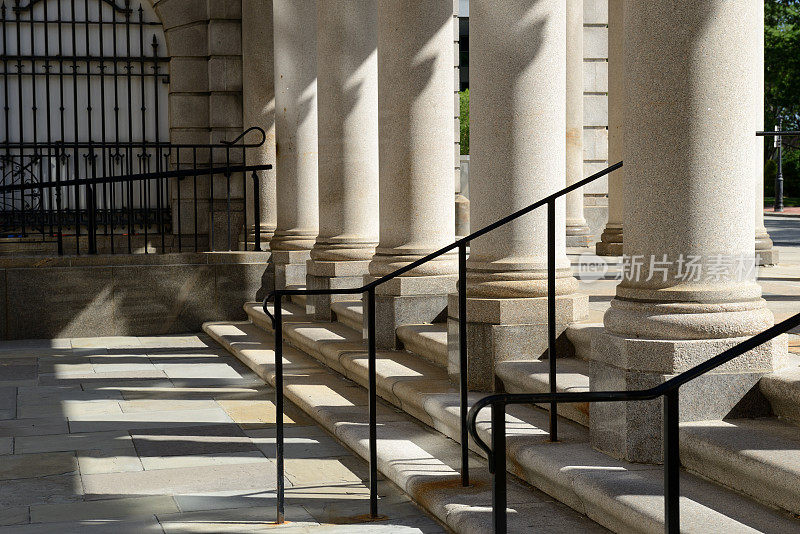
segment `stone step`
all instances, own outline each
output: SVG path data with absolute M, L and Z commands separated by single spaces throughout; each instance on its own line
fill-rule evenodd
M 377 455 L 379 472 L 389 479 L 454 532 L 474 534 L 491 532 L 491 479 L 478 457 L 471 457 L 471 487 L 463 488 L 460 484 L 460 449 L 454 442 L 418 423 L 410 417 L 379 401 Z M 288 399 L 311 416 L 322 426 L 363 458 L 368 459 L 367 395 L 363 389 L 319 365 L 314 359 L 291 347 L 284 347 L 284 390 Z M 516 532 L 571 532 L 602 533 L 606 530 L 582 515 L 511 476 L 509 482 L 509 532 Z M 266 382 L 274 385 L 274 338 L 255 324 L 244 323 L 207 323 L 203 329 L 222 346 L 242 361 Z
M 790 353 L 788 359 L 788 365 L 779 370 L 762 377 L 759 382 L 759 387 L 761 391 L 770 402 L 774 414 L 792 423 L 800 425 L 800 355 Z
M 438 420 L 439 410 L 459 409 L 459 391 L 450 385 L 446 370 L 406 351 L 392 351 L 382 350 L 377 353 L 376 367 L 378 395 L 382 398 L 453 439 L 458 439 L 460 432 L 457 419 L 454 425 L 443 425 Z M 303 314 L 300 308 L 292 304 L 283 306 L 284 314 L 284 338 L 295 346 L 335 371 L 365 387 L 368 383 L 367 351 L 360 334 L 338 322 L 319 322 Z M 273 333 L 272 324 L 259 304 L 249 303 L 243 307 L 251 322 L 269 333 Z M 425 404 L 428 395 L 437 395 L 444 402 L 437 404 Z
M 433 324 L 403 325 L 397 328 L 396 332 L 398 339 L 402 342 L 405 349 L 422 357 L 440 367 L 446 369 L 448 364 L 448 354 L 447 325 L 443 323 L 437 323 Z
M 692 471 L 749 495 L 766 504 L 800 515 L 800 429 L 776 418 L 738 419 L 681 423 L 681 457 L 683 465 Z
M 501 379 L 507 392 L 514 393 L 545 393 L 550 391 L 549 378 L 549 360 L 518 360 L 502 362 L 497 364 L 495 370 L 497 377 Z M 588 362 L 575 358 L 558 358 L 557 363 L 557 370 L 556 391 L 561 392 L 584 392 L 589 391 L 589 366 Z M 566 418 L 588 427 L 589 423 L 589 404 L 584 402 L 579 404 L 559 404 L 558 409 L 558 414 Z
M 548 413 L 535 407 L 513 406 L 508 409 L 507 423 L 509 460 L 514 473 L 553 497 L 614 531 L 621 532 L 663 533 L 663 471 L 661 467 L 617 461 L 591 448 L 587 429 L 570 421 L 561 419 L 559 441 L 556 445 L 549 441 L 547 431 Z M 376 362 L 379 396 L 455 441 L 460 437 L 459 394 L 450 384 L 444 370 L 404 351 L 381 351 Z M 800 522 L 726 488 L 689 473 L 682 473 L 682 496 L 683 532 L 789 532 L 800 529 Z M 321 338 L 320 347 L 313 350 L 325 364 L 341 372 L 363 387 L 367 384 L 367 360 L 364 346 L 346 347 L 343 343 L 354 343 L 353 338 L 336 341 L 345 332 L 332 328 L 328 334 L 314 330 L 326 330 L 328 323 L 314 323 L 298 314 L 286 320 L 285 338 L 292 344 L 299 334 Z M 489 442 L 488 409 L 480 415 L 478 428 L 483 439 Z M 251 308 L 248 314 L 258 322 L 259 309 Z M 469 403 L 473 402 L 485 394 L 471 393 Z
M 591 360 L 591 340 L 595 333 L 603 331 L 603 323 L 573 323 L 566 328 L 565 332 L 566 336 L 572 344 L 574 348 L 576 358 L 587 360 Z
M 345 301 L 341 302 L 335 302 L 330 306 L 335 315 L 337 320 L 342 323 L 357 331 L 363 331 L 363 305 L 361 301 L 356 301 L 350 302 Z
M 292 295 L 290 298 L 291 302 L 299 306 L 305 307 L 307 300 L 306 295 Z M 305 286 L 299 285 L 287 285 L 286 289 L 296 290 L 300 290 L 305 289 Z

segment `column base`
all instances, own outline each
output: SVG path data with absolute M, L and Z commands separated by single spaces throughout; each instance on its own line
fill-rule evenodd
M 240 236 L 239 246 L 240 250 L 252 251 L 255 250 L 255 227 L 251 224 L 247 229 L 243 229 Z M 274 228 L 261 227 L 260 232 L 260 247 L 261 251 L 270 251 L 270 241 L 274 234 Z
M 460 238 L 469 235 L 470 231 L 470 201 L 463 195 L 458 192 L 455 196 L 455 234 L 456 238 Z
M 396 330 L 400 325 L 432 323 L 446 311 L 448 300 L 447 295 L 456 289 L 457 275 L 430 275 L 432 276 L 400 277 L 391 280 L 377 287 L 375 296 L 376 314 L 376 346 L 380 349 L 394 349 L 401 348 L 396 336 Z M 377 277 L 367 274 L 362 281 L 368 283 L 374 281 Z
M 500 362 L 518 359 L 539 359 L 548 357 L 547 322 L 547 297 L 531 298 L 467 298 L 467 315 L 468 385 L 471 390 L 495 391 L 495 365 Z M 575 293 L 556 297 L 556 315 L 557 353 L 560 358 L 572 356 L 572 346 L 563 334 L 569 324 L 585 318 L 588 314 L 588 295 Z M 457 294 L 450 294 L 448 308 L 448 373 L 452 381 L 457 382 L 460 370 L 459 347 L 459 314 Z
M 589 247 L 591 244 L 592 236 L 589 227 L 586 225 L 582 225 L 578 226 L 567 226 L 566 231 L 566 246 L 573 247 Z
M 601 240 L 596 243 L 596 254 L 599 256 L 622 256 L 623 252 L 623 232 L 621 228 L 607 227 L 601 235 Z
M 275 278 L 275 289 L 285 289 L 290 286 L 305 286 L 306 282 L 306 264 L 310 257 L 310 250 L 271 250 L 271 261 L 274 266 Z
M 756 261 L 758 266 L 770 266 L 777 265 L 779 261 L 779 251 L 775 248 L 767 250 L 756 250 Z
M 623 337 L 603 332 L 592 339 L 592 360 L 590 376 L 591 391 L 635 390 L 653 387 L 747 339 L 746 337 L 721 339 L 691 340 L 655 340 Z M 783 365 L 788 351 L 788 336 L 780 336 L 719 368 L 688 383 L 680 388 L 680 421 L 712 420 L 727 417 L 751 417 L 769 415 L 769 404 L 759 391 L 757 385 L 760 377 Z M 617 458 L 633 462 L 658 464 L 663 462 L 662 448 L 663 398 L 649 401 L 594 403 L 590 404 L 590 434 L 592 446 L 596 449 Z
M 364 275 L 368 270 L 369 260 L 359 261 L 329 261 L 309 260 L 307 264 L 306 289 L 346 289 L 359 287 L 363 285 Z M 318 320 L 329 321 L 333 319 L 331 305 L 335 302 L 361 300 L 361 295 L 312 295 L 307 298 L 306 313 Z

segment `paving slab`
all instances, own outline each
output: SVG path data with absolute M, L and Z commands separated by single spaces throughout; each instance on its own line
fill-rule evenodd
M 30 517 L 31 523 L 59 523 L 67 521 L 82 521 L 119 519 L 137 517 L 147 517 L 156 514 L 178 513 L 179 509 L 174 499 L 170 496 L 147 496 L 82 502 L 39 505 L 30 506 Z
M 43 418 L 17 419 L 0 420 L 0 437 L 9 436 L 37 436 L 41 435 L 65 433 L 68 431 L 67 422 L 65 419 L 58 417 L 47 417 Z
M 77 456 L 81 474 L 115 473 L 136 471 L 140 471 L 144 470 L 141 459 L 138 456 L 134 447 L 131 446 L 127 448 L 116 450 L 115 449 L 89 450 L 78 451 Z
M 74 453 L 55 453 L 23 454 L 9 456 L 0 461 L 0 481 L 15 479 L 32 478 L 76 473 L 78 469 L 77 460 Z
M 4 507 L 0 509 L 0 526 L 4 526 L 22 524 L 29 522 L 29 506 L 17 506 L 15 507 Z
M 238 464 L 236 465 L 213 465 L 198 469 L 194 467 L 166 469 L 136 472 L 82 475 L 82 479 L 87 500 L 100 500 L 115 496 L 132 495 L 159 495 L 198 491 L 202 492 L 213 491 L 274 488 L 276 484 L 275 469 L 254 469 L 251 464 Z
M 284 433 L 284 453 L 286 458 L 302 459 L 342 457 L 351 453 L 336 440 L 323 431 L 316 432 L 317 427 L 302 426 L 285 428 Z M 258 448 L 268 457 L 276 457 L 276 432 L 275 428 L 249 430 L 247 434 Z
M 131 432 L 133 442 L 139 455 L 145 457 L 180 456 L 212 454 L 216 453 L 253 452 L 258 449 L 236 424 L 223 424 L 221 425 L 211 425 L 176 427 L 170 427 L 135 430 Z
M 267 426 L 274 426 L 276 419 L 276 408 L 273 400 L 229 399 L 221 399 L 216 401 L 241 428 L 248 429 L 263 428 Z M 285 404 L 283 424 L 294 425 L 306 425 L 313 424 L 312 420 L 301 411 L 290 405 Z
M 20 506 L 45 503 L 69 502 L 82 500 L 81 479 L 78 475 L 58 475 L 52 476 L 7 480 L 0 484 L 0 508 L 8 506 Z
M 121 413 L 112 417 L 95 414 L 71 417 L 69 423 L 70 430 L 74 432 L 95 432 L 119 429 L 127 430 L 153 428 L 169 428 L 185 426 L 197 426 L 201 424 L 232 422 L 231 418 L 220 408 L 200 410 L 171 410 L 148 412 Z
M 48 435 L 19 437 L 15 438 L 15 453 L 20 454 L 28 453 L 89 450 L 115 450 L 132 445 L 130 434 L 124 430 L 101 432 L 87 432 L 65 433 Z
M 145 470 L 174 469 L 174 468 L 195 467 L 201 468 L 209 466 L 213 466 L 241 464 L 249 464 L 253 465 L 253 469 L 259 469 L 260 467 L 253 464 L 268 464 L 267 470 L 274 467 L 266 456 L 257 450 L 255 451 L 233 452 L 226 451 L 222 453 L 210 454 L 176 455 L 153 457 L 142 456 L 140 459 Z
M 0 528 L 0 534 L 52 534 L 56 532 L 60 534 L 163 534 L 163 530 L 156 517 L 152 516 L 145 519 L 122 521 L 118 519 L 104 520 L 92 520 L 52 523 L 40 523 Z

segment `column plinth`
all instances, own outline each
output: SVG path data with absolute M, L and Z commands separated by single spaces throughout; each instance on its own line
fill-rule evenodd
M 473 0 L 470 4 L 471 47 L 470 174 L 471 223 L 478 229 L 565 187 L 566 148 L 566 6 L 564 2 L 533 3 L 526 1 L 495 2 L 488 0 Z M 547 211 L 544 207 L 473 241 L 467 265 L 467 337 L 470 366 L 468 373 L 471 389 L 493 390 L 495 363 L 512 358 L 539 358 L 547 349 Z M 565 244 L 565 205 L 563 197 L 556 204 L 556 259 L 557 327 L 560 333 L 570 323 L 586 314 L 588 297 L 576 294 L 577 282 L 572 275 Z M 454 294 L 448 307 L 449 371 L 454 378 L 459 372 L 458 345 L 458 311 Z
M 276 134 L 277 227 L 270 242 L 277 289 L 306 283 L 306 264 L 318 233 L 317 130 L 316 37 L 316 3 L 287 0 L 273 0 L 275 106 L 277 111 L 275 120 Z
M 649 388 L 712 357 L 774 324 L 755 278 L 753 196 L 758 158 L 752 138 L 757 125 L 761 100 L 758 88 L 759 27 L 764 22 L 755 3 L 744 0 L 687 0 L 677 8 L 670 0 L 625 0 L 625 175 L 637 178 L 627 182 L 624 200 L 625 256 L 623 279 L 604 318 L 605 329 L 593 342 L 592 391 Z M 681 420 L 719 419 L 731 415 L 759 414 L 766 407 L 749 395 L 761 376 L 781 363 L 786 350 L 786 339 L 778 338 L 680 388 Z M 631 462 L 661 463 L 662 401 L 626 403 L 598 403 L 591 406 L 590 432 L 593 447 Z M 728 191 L 709 200 L 713 191 Z
M 317 29 L 317 66 L 319 142 L 319 234 L 311 251 L 307 267 L 306 285 L 310 289 L 341 289 L 361 286 L 378 240 L 378 107 L 377 52 L 377 0 L 360 0 L 345 2 L 317 2 L 317 20 L 324 21 Z M 307 312 L 319 319 L 331 320 L 331 304 L 336 301 L 358 299 L 352 295 L 321 295 L 308 298 Z
M 623 0 L 609 0 L 608 5 L 608 149 L 609 164 L 613 164 L 623 160 L 624 122 L 625 99 L 624 86 L 624 22 Z M 624 179 L 628 163 L 624 167 L 608 174 L 608 222 L 596 245 L 596 253 L 600 256 L 620 256 L 623 252 L 623 200 L 625 192 Z

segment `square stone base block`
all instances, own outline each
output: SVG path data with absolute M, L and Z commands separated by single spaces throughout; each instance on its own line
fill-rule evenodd
M 651 388 L 739 343 L 747 338 L 712 340 L 650 340 L 625 338 L 601 332 L 592 340 L 591 391 L 636 390 Z M 763 416 L 769 414 L 769 404 L 759 391 L 757 385 L 759 378 L 782 364 L 788 350 L 787 336 L 780 336 L 719 368 L 684 385 L 680 390 L 680 421 L 714 420 L 729 417 Z M 650 463 L 662 463 L 663 398 L 649 401 L 594 403 L 590 404 L 590 434 L 593 447 L 612 456 L 633 462 Z
M 592 236 L 587 234 L 582 234 L 578 235 L 566 235 L 566 246 L 571 247 L 589 247 L 591 244 Z
M 596 244 L 596 254 L 599 256 L 622 256 L 623 252 L 623 243 L 613 243 L 598 241 Z
M 271 261 L 274 266 L 275 278 L 275 289 L 285 289 L 290 286 L 304 286 L 306 283 L 306 264 L 310 257 L 310 250 L 293 251 L 279 250 L 273 250 L 271 253 Z
M 467 343 L 468 365 L 467 374 L 469 389 L 481 391 L 495 391 L 495 364 L 505 361 L 549 357 L 548 352 L 547 298 L 519 298 L 501 299 L 467 298 Z M 557 355 L 561 357 L 571 357 L 572 346 L 563 333 L 569 324 L 582 319 L 588 315 L 588 295 L 573 294 L 556 297 L 556 313 Z M 458 381 L 460 371 L 458 294 L 450 294 L 448 309 L 448 372 L 453 383 Z
M 376 345 L 378 349 L 396 349 L 401 347 L 396 335 L 396 329 L 402 325 L 431 323 L 443 315 L 447 307 L 448 299 L 447 295 L 456 289 L 457 275 L 438 275 L 436 276 L 398 277 L 378 286 L 375 291 L 376 333 Z M 368 275 L 362 280 L 365 284 L 374 281 L 376 277 Z M 366 331 L 367 303 L 365 302 L 365 320 L 364 331 Z
M 307 263 L 306 289 L 347 289 L 361 287 L 368 268 L 369 261 L 335 261 L 321 262 L 310 259 Z M 306 312 L 317 320 L 330 321 L 334 318 L 331 311 L 331 304 L 335 302 L 361 300 L 361 294 L 349 294 L 335 295 L 309 295 L 306 306 Z
M 779 251 L 773 247 L 772 249 L 766 250 L 756 251 L 756 258 L 758 266 L 768 266 L 777 265 L 779 261 Z

